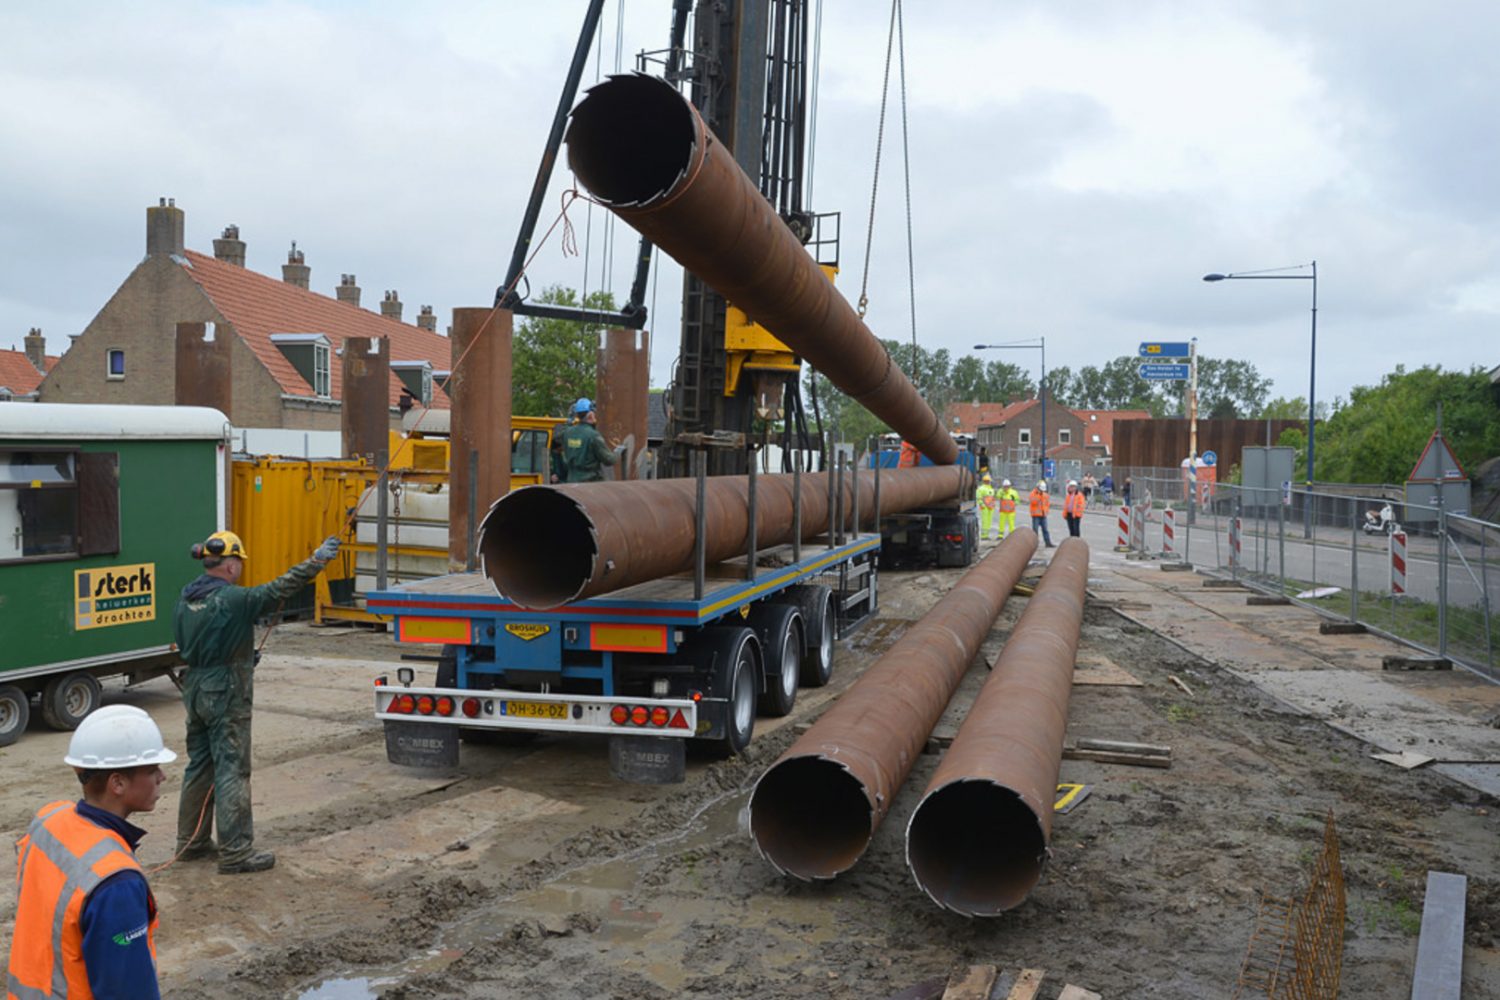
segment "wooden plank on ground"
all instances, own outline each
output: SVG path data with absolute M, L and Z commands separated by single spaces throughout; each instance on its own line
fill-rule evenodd
M 1045 969 L 1023 969 L 1005 1000 L 1035 1000 L 1045 975 Z
M 1416 1000 L 1459 1000 L 1461 994 L 1467 878 L 1462 875 L 1429 870 L 1427 881 L 1411 999 Z
M 990 1000 L 990 993 L 997 974 L 997 968 L 992 965 L 974 965 L 961 972 L 955 972 L 950 976 L 946 989 L 942 995 L 942 1000 Z
M 1062 753 L 1063 760 L 1082 760 L 1159 768 L 1171 768 L 1171 757 L 1152 754 L 1133 754 L 1083 749 L 1078 747 L 1064 746 Z
M 1079 737 L 1076 742 L 1077 746 L 1081 749 L 1161 756 L 1170 756 L 1172 751 L 1170 746 L 1123 741 L 1088 738 Z
M 1057 1000 L 1103 1000 L 1100 994 L 1068 983 L 1059 994 Z

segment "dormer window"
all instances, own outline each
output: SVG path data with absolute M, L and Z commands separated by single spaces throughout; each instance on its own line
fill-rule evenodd
M 391 361 L 390 367 L 408 393 L 423 406 L 429 406 L 432 400 L 434 371 L 429 361 Z
M 331 345 L 327 336 L 319 333 L 277 333 L 270 336 L 271 340 L 313 390 L 316 396 L 324 399 L 331 398 Z

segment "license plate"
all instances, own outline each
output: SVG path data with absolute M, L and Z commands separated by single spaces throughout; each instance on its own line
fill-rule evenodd
M 523 718 L 566 720 L 568 716 L 568 705 L 561 703 L 510 700 L 503 703 L 502 714 Z

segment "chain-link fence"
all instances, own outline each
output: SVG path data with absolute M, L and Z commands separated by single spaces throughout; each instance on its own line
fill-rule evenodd
M 1396 514 L 1403 509 L 1378 497 L 1363 497 L 1294 489 L 1268 490 L 1197 483 L 1198 504 L 1187 503 L 1193 488 L 1178 477 L 1134 476 L 1129 548 L 1146 555 L 1180 559 L 1214 570 L 1264 592 L 1285 596 L 1330 617 L 1359 623 L 1475 668 L 1490 678 L 1500 681 L 1500 643 L 1493 610 L 1500 604 L 1500 525 L 1438 510 L 1434 519 L 1405 526 Z

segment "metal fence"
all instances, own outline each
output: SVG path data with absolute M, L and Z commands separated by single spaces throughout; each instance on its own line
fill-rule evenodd
M 1190 505 L 1182 476 L 1132 476 L 1134 497 L 1129 547 L 1141 554 L 1183 559 L 1198 567 L 1212 569 L 1269 594 L 1283 595 L 1330 618 L 1352 621 L 1470 667 L 1493 680 L 1500 680 L 1500 644 L 1494 610 L 1500 605 L 1500 525 L 1438 510 L 1432 520 L 1405 526 L 1395 515 L 1382 519 L 1383 499 L 1295 489 L 1261 490 L 1221 484 L 1199 488 L 1199 505 Z M 1389 513 L 1405 512 L 1397 505 Z

